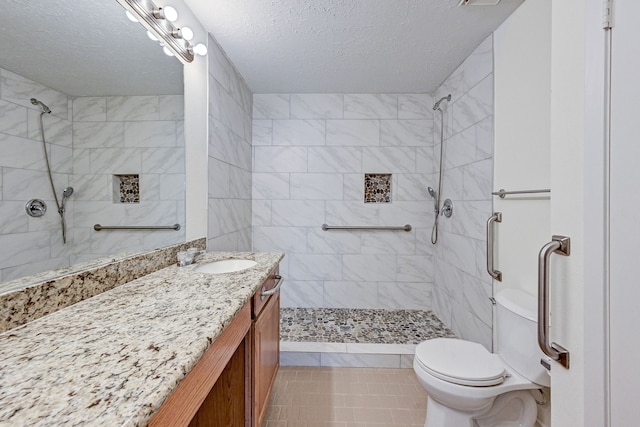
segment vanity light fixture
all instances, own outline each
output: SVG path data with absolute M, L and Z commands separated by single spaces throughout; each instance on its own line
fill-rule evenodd
M 170 56 L 175 56 L 184 64 L 191 63 L 194 59 L 196 54 L 203 56 L 207 54 L 207 48 L 205 44 L 200 43 L 193 45 L 190 41 L 193 37 L 193 32 L 190 28 L 186 27 L 179 28 L 172 23 L 178 19 L 178 12 L 171 6 L 160 7 L 154 4 L 152 0 L 117 0 L 126 10 L 127 17 L 131 20 L 135 19 L 146 28 L 149 38 L 160 43 L 165 53 Z

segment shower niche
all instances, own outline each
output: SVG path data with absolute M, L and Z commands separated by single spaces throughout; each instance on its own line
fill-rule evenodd
M 117 174 L 113 176 L 113 197 L 114 203 L 126 204 L 135 203 L 140 203 L 140 193 L 139 174 Z

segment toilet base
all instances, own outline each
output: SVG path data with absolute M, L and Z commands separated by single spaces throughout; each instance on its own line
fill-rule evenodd
M 534 427 L 537 417 L 537 405 L 531 393 L 525 389 L 506 393 L 497 397 L 484 408 L 471 412 L 465 412 L 452 409 L 441 404 L 430 397 L 428 399 L 425 427 Z

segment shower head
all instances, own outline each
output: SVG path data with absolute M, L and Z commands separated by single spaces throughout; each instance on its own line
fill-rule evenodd
M 440 108 L 440 104 L 444 101 L 451 101 L 451 94 L 446 95 L 448 96 L 443 97 L 436 102 L 433 107 L 433 111 L 438 110 L 442 111 Z
M 73 187 L 67 187 L 63 189 L 63 194 L 62 192 L 63 198 L 67 198 L 71 196 L 74 192 L 74 191 Z
M 428 188 L 428 191 L 431 197 L 435 199 L 437 198 L 437 193 L 430 185 Z
M 51 113 L 51 110 L 43 103 L 35 98 L 31 98 L 30 101 L 33 105 L 40 105 L 41 108 L 44 113 Z

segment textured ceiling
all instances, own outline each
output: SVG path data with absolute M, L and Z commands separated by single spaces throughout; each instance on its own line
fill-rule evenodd
M 414 93 L 431 92 L 494 30 L 521 4 L 523 0 L 504 0 L 496 6 L 457 6 L 457 0 L 185 0 L 207 30 L 212 33 L 237 67 L 253 91 L 257 93 L 349 93 Z
M 146 32 L 141 25 L 127 20 L 123 8 L 114 0 L 49 0 L 45 1 L 23 0 L 2 0 L 0 15 L 0 67 L 14 72 L 70 95 L 78 96 L 176 94 L 183 94 L 182 65 L 177 59 L 166 56 L 158 45 L 147 38 Z

